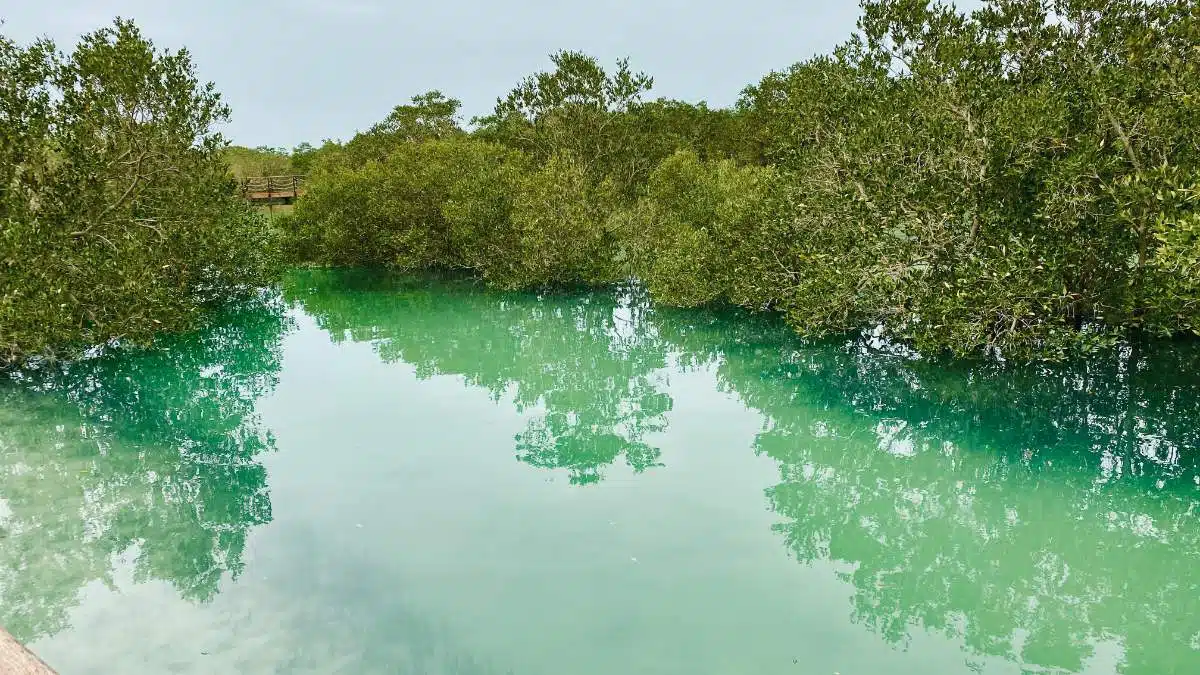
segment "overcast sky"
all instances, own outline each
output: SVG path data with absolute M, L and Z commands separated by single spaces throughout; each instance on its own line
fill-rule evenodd
M 831 49 L 853 32 L 858 14 L 857 0 L 502 0 L 494 2 L 335 0 L 1 0 L 2 32 L 21 43 L 45 34 L 66 48 L 82 33 L 109 23 L 115 15 L 133 19 L 159 47 L 189 47 L 202 79 L 214 81 L 233 110 L 233 121 L 222 131 L 237 144 L 292 147 L 302 141 L 318 142 L 323 138 L 346 138 L 385 116 L 394 105 L 435 87 L 464 102 L 464 118 L 485 113 L 524 76 L 549 67 L 548 54 L 559 49 L 585 50 L 609 66 L 619 57 L 628 56 L 634 69 L 647 71 L 656 78 L 652 95 L 730 105 L 741 89 L 769 72 Z

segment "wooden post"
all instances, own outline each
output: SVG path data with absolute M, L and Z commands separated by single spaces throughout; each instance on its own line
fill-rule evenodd
M 9 675 L 57 675 L 52 669 L 34 654 L 22 645 L 5 630 L 0 627 L 0 672 Z

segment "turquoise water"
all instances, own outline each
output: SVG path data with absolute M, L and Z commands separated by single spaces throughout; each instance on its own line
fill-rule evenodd
M 769 320 L 732 313 L 653 310 L 635 290 L 545 297 L 491 294 L 462 281 L 415 281 L 366 272 L 304 272 L 291 275 L 283 294 L 233 308 L 193 335 L 171 338 L 149 352 L 104 355 L 0 385 L 0 622 L 65 675 L 73 673 L 1084 673 L 1200 673 L 1200 414 L 1200 349 L 1193 343 L 1143 345 L 1068 365 L 1017 368 L 929 363 L 846 340 L 809 345 Z

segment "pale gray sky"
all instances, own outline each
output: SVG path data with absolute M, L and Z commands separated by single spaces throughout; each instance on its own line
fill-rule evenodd
M 191 49 L 201 78 L 214 81 L 233 110 L 233 121 L 223 130 L 236 144 L 292 147 L 302 141 L 318 142 L 324 137 L 345 138 L 381 119 L 394 105 L 434 87 L 464 102 L 464 117 L 485 113 L 525 75 L 549 67 L 548 54 L 559 49 L 579 49 L 600 58 L 607 67 L 622 55 L 630 57 L 632 66 L 656 77 L 652 94 L 729 106 L 742 88 L 769 72 L 833 48 L 853 32 L 858 14 L 857 0 L 758 0 L 690 2 L 685 0 L 503 0 L 496 2 L 404 2 L 367 0 L 0 0 L 1 32 L 21 42 L 46 34 L 67 49 L 80 34 L 108 23 L 117 15 L 133 19 L 158 46 Z

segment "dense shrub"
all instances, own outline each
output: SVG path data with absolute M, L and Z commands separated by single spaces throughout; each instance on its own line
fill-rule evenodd
M 589 179 L 585 165 L 572 154 L 556 154 L 539 170 L 524 177 L 519 184 L 513 205 L 512 226 L 516 234 L 516 277 L 498 280 L 501 286 L 513 288 L 559 284 L 600 284 L 619 280 L 617 263 L 618 245 L 617 233 L 607 223 L 616 198 L 614 185 L 607 180 L 598 184 Z
M 764 240 L 772 190 L 776 187 L 777 173 L 769 168 L 739 166 L 731 161 L 703 162 L 691 151 L 681 151 L 665 160 L 650 176 L 644 197 L 629 218 L 627 235 L 637 252 L 636 267 L 652 296 L 670 305 L 693 306 L 719 301 L 762 307 L 772 304 L 760 281 L 775 273 L 766 266 L 776 242 Z
M 369 160 L 357 167 L 336 159 L 318 168 L 303 199 L 298 202 L 293 218 L 285 220 L 285 249 L 290 259 L 336 265 L 388 265 L 403 269 L 464 268 L 479 269 L 493 261 L 497 246 L 507 249 L 505 241 L 513 192 L 526 161 L 520 153 L 489 143 L 463 137 L 400 143 L 381 161 Z
M 159 52 L 130 22 L 120 22 L 85 36 L 68 58 L 44 40 L 24 47 L 0 36 L 0 368 L 38 356 L 55 356 L 115 339 L 141 344 L 161 331 L 185 328 L 209 304 L 263 283 L 273 273 L 273 250 L 265 223 L 236 198 L 223 156 L 224 141 L 211 128 L 229 115 L 212 86 L 197 83 L 188 52 Z
M 514 252 L 518 245 L 520 234 L 512 218 L 514 203 L 523 181 L 532 167 L 530 159 L 522 153 L 493 143 L 472 140 L 456 144 L 460 151 L 456 158 L 455 179 L 441 208 L 454 249 L 454 260 L 457 265 L 474 271 L 484 279 L 498 286 L 512 285 L 514 279 L 520 279 L 520 262 Z
M 864 3 L 863 32 L 830 58 L 819 58 L 772 75 L 747 91 L 742 104 L 757 123 L 769 158 L 787 172 L 794 197 L 775 218 L 786 226 L 778 240 L 779 256 L 799 277 L 782 302 L 795 326 L 809 333 L 875 324 L 928 350 L 993 351 L 1016 356 L 1062 354 L 1091 344 L 1123 327 L 1167 333 L 1200 328 L 1194 294 L 1188 298 L 1188 249 L 1194 245 L 1180 230 L 1196 206 L 1185 194 L 1200 170 L 1200 120 L 1196 104 L 1200 9 L 1187 2 L 1091 2 L 1077 1 L 988 3 L 969 15 L 945 6 L 883 0 Z

